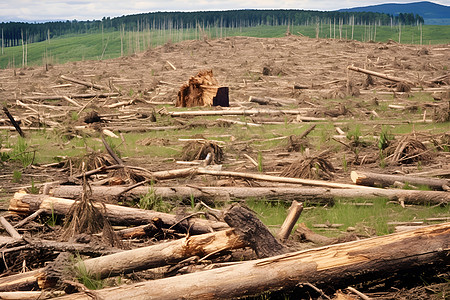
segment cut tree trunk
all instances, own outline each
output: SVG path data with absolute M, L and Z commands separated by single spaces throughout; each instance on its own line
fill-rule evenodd
M 379 188 L 370 190 L 362 189 L 349 189 L 327 188 L 314 187 L 316 188 L 299 186 L 295 187 L 279 187 L 275 186 L 267 187 L 197 187 L 176 186 L 172 187 L 152 187 L 155 195 L 165 198 L 177 198 L 188 199 L 192 196 L 196 198 L 213 199 L 243 199 L 251 197 L 265 198 L 266 199 L 281 198 L 302 201 L 304 205 L 316 203 L 317 204 L 332 204 L 334 198 L 352 198 L 357 197 L 372 198 L 386 197 L 392 200 L 402 199 L 406 204 L 448 204 L 450 201 L 450 193 L 439 191 L 427 191 L 384 189 Z M 61 186 L 53 188 L 52 193 L 54 197 L 70 198 L 74 199 L 80 196 L 82 191 L 82 186 Z M 124 187 L 113 186 L 109 187 L 92 186 L 92 196 L 100 198 L 115 196 L 125 189 Z M 135 196 L 147 194 L 150 189 L 147 187 L 138 187 L 124 194 L 124 196 Z
M 103 93 L 97 94 L 89 93 L 87 94 L 67 94 L 66 96 L 62 95 L 51 95 L 39 96 L 23 96 L 22 99 L 25 100 L 63 100 L 65 96 L 66 97 L 75 98 L 95 98 L 93 97 L 102 98 L 119 96 L 121 94 L 117 93 Z
M 359 171 L 351 171 L 351 178 L 354 183 L 358 185 L 373 186 L 384 187 L 388 186 L 392 186 L 395 182 L 408 183 L 414 185 L 418 185 L 427 186 L 435 190 L 448 190 L 450 185 L 450 180 L 445 179 L 429 178 L 418 177 L 413 175 L 407 176 L 399 175 L 381 174 L 369 172 Z
M 359 72 L 370 75 L 378 77 L 389 80 L 390 81 L 399 82 L 403 82 L 414 86 L 415 85 L 414 82 L 411 81 L 406 79 L 388 75 L 381 73 L 364 69 L 352 66 L 348 66 L 348 69 L 354 71 Z
M 135 300 L 146 299 L 205 299 L 229 299 L 251 295 L 255 295 L 274 290 L 293 288 L 300 283 L 308 282 L 320 288 L 328 287 L 343 288 L 358 281 L 372 280 L 390 274 L 401 272 L 411 272 L 428 267 L 439 268 L 446 270 L 449 262 L 450 240 L 450 223 L 445 223 L 416 230 L 334 245 L 241 263 L 236 265 L 195 273 L 100 290 L 96 291 L 97 296 L 111 300 L 130 298 Z M 59 299 L 91 299 L 84 292 L 68 296 L 64 296 Z
M 306 241 L 321 245 L 329 245 L 334 243 L 338 240 L 331 238 L 327 237 L 316 233 L 309 228 L 303 223 L 300 223 L 295 232 L 295 235 L 297 235 L 301 241 Z
M 212 70 L 202 70 L 197 75 L 190 78 L 187 84 L 181 86 L 176 103 L 177 107 L 211 106 L 216 106 L 229 107 L 229 91 L 228 87 L 222 87 L 218 85 L 218 81 L 214 78 Z
M 0 223 L 11 236 L 12 237 L 19 240 L 23 238 L 22 237 L 12 225 L 2 216 L 0 216 Z
M 21 273 L 5 277 L 0 278 L 0 292 L 14 291 L 27 290 L 38 289 L 39 287 L 36 279 L 44 274 L 44 267 L 39 269 L 23 273 Z
M 187 258 L 195 256 L 204 256 L 223 251 L 241 248 L 247 246 L 247 242 L 232 229 L 222 231 L 194 236 L 189 236 L 185 238 L 181 239 L 126 251 L 123 251 L 112 254 L 84 260 L 75 264 L 75 267 L 82 268 L 92 275 L 99 278 L 104 278 L 162 266 L 169 264 L 175 264 Z M 3 278 L 0 278 L 0 291 L 4 291 L 17 290 L 18 288 L 35 287 L 39 285 L 43 289 L 42 284 L 49 285 L 55 284 L 54 280 L 50 280 L 47 276 L 45 268 L 36 270 Z
M 39 291 L 24 291 L 22 292 L 0 292 L 0 299 L 9 300 L 42 300 L 52 298 L 59 295 L 63 295 L 66 294 L 62 291 L 53 291 L 49 292 Z
M 278 231 L 277 237 L 279 240 L 284 241 L 288 238 L 300 215 L 303 209 L 303 204 L 298 202 L 294 200 L 292 203 L 287 216 L 281 227 L 279 233 Z
M 69 81 L 86 86 L 92 88 L 100 90 L 104 90 L 109 89 L 105 86 L 103 86 L 101 85 L 88 82 L 73 78 L 68 77 L 64 75 L 61 75 L 60 77 L 65 80 Z
M 79 243 L 60 242 L 48 240 L 41 240 L 35 239 L 33 240 L 27 240 L 29 244 L 30 248 L 39 249 L 44 249 L 61 252 L 68 252 L 80 254 L 85 255 L 95 256 L 106 255 L 120 252 L 124 251 L 119 249 L 115 248 L 106 247 L 102 245 L 95 245 Z
M 186 237 L 186 238 L 121 252 L 113 254 L 85 260 L 77 264 L 78 268 L 84 266 L 89 273 L 102 278 L 114 276 L 124 273 L 128 273 L 162 266 L 169 264 L 174 264 L 185 259 L 193 256 L 197 256 L 201 257 L 212 253 L 245 247 L 248 244 L 232 229 L 212 233 Z
M 110 222 L 114 224 L 129 225 L 140 225 L 149 223 L 155 218 L 159 218 L 166 227 L 171 227 L 185 232 L 189 230 L 190 233 L 197 234 L 211 232 L 215 230 L 229 229 L 228 225 L 222 222 L 212 221 L 195 218 L 185 218 L 169 214 L 152 211 L 114 205 L 98 203 L 97 208 L 103 212 Z M 53 197 L 46 195 L 38 195 L 22 193 L 16 193 L 10 201 L 9 211 L 13 212 L 29 214 L 39 209 L 44 209 L 46 214 L 50 214 L 54 213 L 60 215 L 66 215 L 70 208 L 74 204 L 74 200 Z
M 283 110 L 267 109 L 250 109 L 242 110 L 235 109 L 231 110 L 225 110 L 191 111 L 185 111 L 161 112 L 162 114 L 166 114 L 175 117 L 181 117 L 204 116 L 215 116 L 238 115 L 246 115 L 244 116 L 265 114 L 270 115 L 280 115 L 280 116 L 288 114 L 291 115 L 297 115 L 297 119 L 303 121 L 327 121 L 327 118 L 321 118 L 304 116 L 310 109 Z
M 14 127 L 21 137 L 24 138 L 25 136 L 25 135 L 22 130 L 19 124 L 14 118 L 11 114 L 6 106 L 3 106 L 3 110 L 4 112 L 7 116 Z

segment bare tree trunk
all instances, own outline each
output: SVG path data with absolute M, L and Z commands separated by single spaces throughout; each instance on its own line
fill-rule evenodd
M 332 203 L 335 197 L 351 198 L 358 197 L 373 198 L 386 197 L 392 200 L 403 199 L 405 203 L 418 204 L 446 204 L 450 202 L 450 196 L 449 192 L 387 189 L 373 188 L 372 190 L 360 189 L 346 189 L 296 186 L 282 187 L 277 186 L 261 187 L 197 187 L 176 186 L 172 187 L 153 187 L 153 192 L 158 196 L 166 198 L 172 198 L 174 197 L 188 199 L 192 196 L 196 198 L 217 199 L 244 199 L 250 197 L 278 198 L 282 197 L 301 201 L 305 204 L 310 203 Z M 56 197 L 69 198 L 77 198 L 81 193 L 83 187 L 77 186 L 61 186 L 53 188 L 52 194 Z M 116 196 L 126 188 L 122 187 L 102 187 L 92 186 L 93 196 L 100 197 Z M 124 196 L 134 196 L 146 194 L 150 191 L 148 187 L 138 187 L 124 194 Z
M 289 236 L 293 228 L 298 220 L 303 209 L 303 204 L 298 202 L 294 200 L 292 203 L 290 209 L 289 207 L 289 212 L 278 233 L 277 236 L 281 241 L 285 241 Z
M 414 185 L 418 185 L 427 186 L 435 190 L 445 190 L 449 189 L 450 181 L 446 179 L 428 178 L 418 177 L 413 175 L 409 176 L 398 175 L 382 174 L 374 173 L 370 172 L 356 171 L 351 171 L 351 178 L 354 183 L 358 185 L 375 186 L 379 186 L 384 187 L 393 185 L 395 182 L 408 183 Z
M 98 209 L 103 212 L 110 222 L 115 224 L 138 225 L 146 224 L 150 222 L 155 218 L 159 218 L 166 228 L 173 226 L 175 229 L 187 231 L 194 234 L 205 233 L 217 230 L 229 229 L 228 225 L 222 222 L 212 221 L 196 218 L 188 218 L 178 217 L 174 215 L 158 212 L 114 205 L 97 203 Z M 24 213 L 31 213 L 39 209 L 43 209 L 48 214 L 54 213 L 60 215 L 65 215 L 69 210 L 74 201 L 68 199 L 52 197 L 47 195 L 39 195 L 20 193 L 16 193 L 10 203 L 9 210 L 13 212 Z
M 124 273 L 128 273 L 141 270 L 163 266 L 172 263 L 176 263 L 184 259 L 194 256 L 204 256 L 212 253 L 245 247 L 246 243 L 232 229 L 207 234 L 192 236 L 177 240 L 117 253 L 109 255 L 85 260 L 77 264 L 78 267 L 84 266 L 89 273 L 96 275 L 102 278 L 109 277 Z
M 392 81 L 397 82 L 403 82 L 411 85 L 415 85 L 412 81 L 405 79 L 388 75 L 381 73 L 364 69 L 355 67 L 353 66 L 348 66 L 348 69 L 354 71 L 363 73 L 374 76 L 378 77 Z
M 247 243 L 232 229 L 222 231 L 194 236 L 188 236 L 182 239 L 172 241 L 126 251 L 122 251 L 112 254 L 84 260 L 75 264 L 75 268 L 83 268 L 90 274 L 100 278 L 104 278 L 162 266 L 169 264 L 176 263 L 184 259 L 195 256 L 204 256 L 222 251 L 246 247 Z M 46 269 L 39 269 L 32 271 L 7 277 L 0 278 L 0 291 L 14 290 L 18 287 L 39 286 L 53 282 L 47 278 Z
M 92 88 L 100 90 L 106 90 L 109 89 L 105 86 L 100 85 L 84 81 L 73 78 L 68 77 L 64 75 L 61 75 L 60 77 L 65 80 L 67 80 L 76 83 Z
M 273 290 L 294 288 L 299 283 L 308 282 L 319 287 L 332 286 L 336 288 L 348 286 L 349 282 L 371 279 L 391 273 L 412 271 L 415 269 L 433 266 L 445 270 L 449 262 L 450 238 L 450 222 L 420 229 L 378 237 L 285 254 L 268 258 L 245 262 L 241 264 L 195 273 L 100 290 L 96 292 L 97 296 L 110 300 L 121 299 L 181 299 L 230 299 L 250 295 L 254 295 Z M 59 299 L 91 299 L 85 292 L 62 297 Z

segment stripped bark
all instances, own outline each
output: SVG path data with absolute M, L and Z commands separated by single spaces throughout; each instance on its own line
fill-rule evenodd
M 321 245 L 329 245 L 334 243 L 338 240 L 336 239 L 330 238 L 316 233 L 309 228 L 303 223 L 300 223 L 295 232 L 295 234 L 300 240 L 301 241 L 306 241 Z
M 307 112 L 311 109 L 286 110 L 257 109 L 251 109 L 239 110 L 235 109 L 233 110 L 214 110 L 206 111 L 208 110 L 196 111 L 185 111 L 161 112 L 163 114 L 167 114 L 173 117 L 180 117 L 203 116 L 213 116 L 236 115 L 255 115 L 259 114 L 280 115 L 286 114 L 299 115 L 305 114 Z M 325 121 L 325 118 L 314 118 L 310 117 L 309 120 Z M 305 119 L 309 119 L 306 116 Z
M 427 186 L 435 190 L 448 190 L 450 185 L 450 180 L 445 179 L 431 178 L 418 177 L 413 174 L 409 175 L 399 175 L 383 174 L 375 173 L 364 171 L 351 171 L 351 178 L 354 183 L 358 185 L 374 186 L 385 187 L 389 186 L 394 185 L 395 182 L 408 183 L 414 185 L 418 185 Z
M 22 239 L 22 237 L 12 225 L 2 216 L 0 216 L 0 223 L 11 236 L 12 237 L 15 239 Z
M 277 237 L 279 240 L 284 241 L 288 238 L 294 226 L 298 220 L 303 209 L 303 204 L 298 202 L 294 200 L 292 203 L 287 216 L 281 227 L 279 233 L 278 231 Z
M 60 77 L 65 80 L 66 80 L 79 84 L 92 88 L 100 90 L 105 90 L 109 89 L 105 86 L 88 82 L 73 78 L 63 75 L 60 76 Z
M 204 256 L 212 253 L 245 247 L 248 244 L 232 229 L 222 231 L 194 236 L 189 236 L 185 238 L 177 240 L 140 248 L 100 257 L 85 260 L 75 265 L 79 267 L 84 266 L 89 273 L 103 278 L 146 269 L 153 268 L 176 263 L 184 259 L 194 256 Z
M 445 223 L 416 230 L 351 242 L 322 247 L 309 250 L 290 253 L 268 258 L 245 262 L 241 264 L 195 273 L 100 290 L 96 292 L 101 297 L 111 300 L 128 298 L 137 300 L 144 299 L 177 299 L 181 296 L 185 299 L 229 299 L 258 294 L 274 290 L 294 288 L 300 282 L 308 282 L 320 288 L 324 287 L 343 288 L 358 281 L 373 279 L 377 276 L 383 277 L 387 274 L 397 272 L 410 272 L 428 267 L 440 268 L 445 270 L 449 261 L 450 243 L 450 223 Z M 59 298 L 75 300 L 90 298 L 85 294 L 80 293 Z
M 277 186 L 263 187 L 207 187 L 203 186 L 195 187 L 180 186 L 166 187 L 160 187 L 154 186 L 153 191 L 157 196 L 165 198 L 177 198 L 188 199 L 192 196 L 196 198 L 232 199 L 243 199 L 251 197 L 256 197 L 268 199 L 277 198 L 287 198 L 304 202 L 304 205 L 315 203 L 322 204 L 332 204 L 334 197 L 345 198 L 363 197 L 369 199 L 384 197 L 394 200 L 403 199 L 404 202 L 410 204 L 448 204 L 450 201 L 450 193 L 438 191 L 427 191 L 384 189 L 378 188 L 370 190 L 362 189 L 345 189 L 295 186 L 281 187 Z M 83 187 L 77 186 L 61 186 L 53 188 L 52 193 L 55 197 L 71 198 L 75 198 L 80 195 Z M 103 197 L 114 196 L 120 193 L 126 188 L 114 186 L 108 187 L 92 186 L 92 195 L 101 198 Z M 136 196 L 146 194 L 150 191 L 148 187 L 138 187 L 124 194 L 124 196 Z
M 114 205 L 97 203 L 98 210 L 103 212 L 110 222 L 114 224 L 131 225 L 140 225 L 149 223 L 155 218 L 161 219 L 163 226 L 167 228 L 172 226 L 175 229 L 196 234 L 210 232 L 216 230 L 221 230 L 229 228 L 228 225 L 222 222 L 212 221 L 196 218 L 187 218 L 181 221 L 182 217 L 178 217 L 174 215 L 152 211 Z M 60 215 L 66 215 L 74 201 L 68 199 L 52 197 L 47 195 L 39 195 L 20 193 L 16 193 L 10 202 L 9 210 L 12 212 L 29 214 L 39 209 L 44 209 L 46 214 L 50 214 L 54 213 Z
M 194 236 L 188 236 L 181 239 L 126 251 L 117 252 L 112 254 L 102 256 L 81 261 L 74 264 L 74 268 L 82 268 L 89 274 L 98 278 L 104 278 L 162 266 L 169 264 L 174 264 L 187 258 L 194 256 L 204 256 L 229 250 L 241 248 L 247 246 L 247 242 L 232 229 L 222 231 Z M 19 285 L 23 286 L 38 285 L 42 288 L 42 283 L 49 284 L 53 284 L 47 276 L 45 268 L 18 275 L 14 275 L 0 279 L 0 291 L 10 290 Z
M 100 98 L 113 97 L 121 95 L 118 93 L 101 93 L 99 94 L 87 93 L 85 94 L 69 94 L 65 96 L 63 95 L 55 95 L 35 96 L 23 96 L 22 99 L 27 100 L 62 100 L 66 99 L 63 97 L 78 98 L 96 98 L 94 97 Z
M 415 85 L 414 82 L 411 81 L 406 79 L 388 75 L 381 73 L 364 69 L 352 66 L 348 66 L 348 69 L 354 71 L 363 73 L 374 76 L 389 80 L 390 81 L 399 82 L 403 82 L 411 85 Z

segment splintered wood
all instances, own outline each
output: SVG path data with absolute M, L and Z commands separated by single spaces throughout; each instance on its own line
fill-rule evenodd
M 181 86 L 176 103 L 177 107 L 212 106 L 218 106 L 227 107 L 229 106 L 228 87 L 220 87 L 216 78 L 214 78 L 212 70 L 204 70 L 199 72 L 196 76 L 191 77 L 187 83 Z

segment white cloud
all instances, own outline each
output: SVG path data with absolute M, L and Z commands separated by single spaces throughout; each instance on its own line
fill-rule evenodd
M 195 1 L 173 0 L 126 1 L 122 0 L 77 0 L 73 1 L 53 0 L 41 0 L 37 1 L 29 0 L 18 0 L 14 1 L 4 0 L 0 0 L 0 21 L 14 21 L 18 20 L 25 21 L 76 20 L 87 20 L 100 19 L 104 17 L 113 17 L 125 15 L 151 12 L 158 11 L 188 11 L 211 10 L 252 9 L 294 9 L 317 10 L 337 10 L 337 9 L 379 4 L 388 2 L 403 3 L 413 2 L 419 0 L 395 0 L 391 1 L 381 0 L 347 0 L 343 1 L 329 0 L 232 0 L 225 1 L 221 0 L 199 0 Z M 450 0 L 436 0 L 435 3 L 446 5 L 450 5 Z

